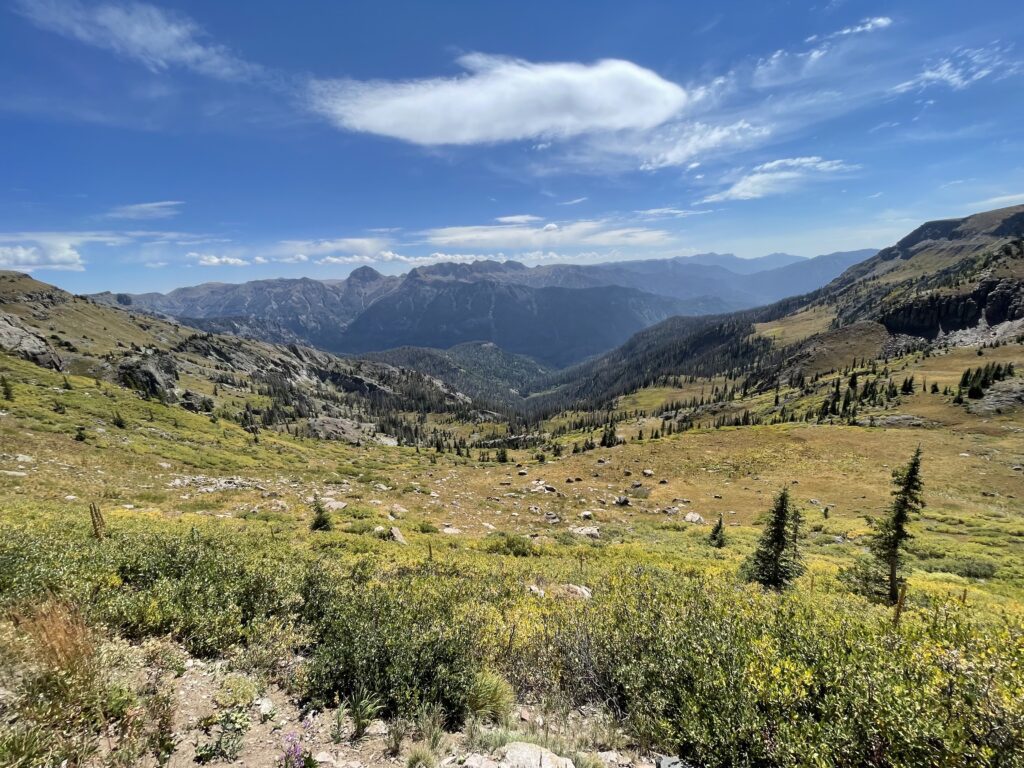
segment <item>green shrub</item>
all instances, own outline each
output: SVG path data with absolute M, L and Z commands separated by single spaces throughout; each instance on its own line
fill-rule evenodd
M 345 697 L 362 688 L 379 697 L 385 715 L 409 715 L 423 702 L 439 703 L 453 717 L 465 712 L 467 698 L 479 661 L 479 650 L 484 646 L 482 622 L 473 616 L 475 607 L 467 591 L 455 579 L 445 578 L 425 566 L 415 570 L 360 584 L 340 583 L 334 578 L 313 579 L 306 587 L 315 638 L 306 676 L 309 695 L 321 701 L 331 701 L 335 695 Z
M 527 536 L 505 532 L 496 532 L 488 535 L 484 543 L 484 550 L 490 553 L 524 557 L 536 556 L 540 554 L 540 549 Z
M 890 611 L 846 595 L 768 593 L 755 588 L 674 577 L 664 572 L 644 572 L 619 577 L 552 629 L 562 683 L 577 703 L 607 701 L 641 743 L 705 766 L 754 765 L 779 766 L 816 764 L 825 765 L 1009 765 L 1024 758 L 1024 704 L 1017 693 L 1024 682 L 1024 628 L 1018 623 L 979 628 L 958 607 L 940 608 L 930 614 L 907 614 L 896 628 Z

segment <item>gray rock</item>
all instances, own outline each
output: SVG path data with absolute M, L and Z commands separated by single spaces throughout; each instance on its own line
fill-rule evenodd
M 44 367 L 60 370 L 63 364 L 59 356 L 42 337 L 34 333 L 24 326 L 20 319 L 12 315 L 0 311 L 0 350 L 30 361 Z
M 389 535 L 392 540 L 399 544 L 403 545 L 407 545 L 407 541 L 398 527 L 390 527 Z
M 499 759 L 498 764 L 499 768 L 576 768 L 570 759 L 560 757 L 554 753 L 538 745 L 524 742 L 512 742 L 500 749 L 498 753 Z

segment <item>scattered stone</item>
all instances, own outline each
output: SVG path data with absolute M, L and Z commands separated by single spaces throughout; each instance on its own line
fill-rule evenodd
M 450 525 L 446 525 L 441 529 L 441 533 L 451 535 L 457 535 L 462 533 L 461 529 Z
M 702 524 L 705 522 L 703 517 L 698 513 L 694 511 L 690 511 L 684 516 L 683 520 L 686 522 L 696 524 Z
M 600 532 L 598 526 L 580 526 L 571 528 L 570 531 L 577 536 L 594 539 L 600 539 Z
M 583 510 L 579 515 L 580 518 L 584 520 L 589 520 L 593 519 L 593 512 L 589 510 Z
M 462 764 L 464 768 L 497 768 L 499 763 L 488 757 L 477 753 L 473 753 L 466 757 Z
M 27 473 L 23 471 L 9 470 L 0 470 L 0 474 L 11 477 L 27 477 Z
M 615 500 L 615 505 L 624 507 L 630 505 L 630 501 L 628 497 L 624 496 L 618 496 Z

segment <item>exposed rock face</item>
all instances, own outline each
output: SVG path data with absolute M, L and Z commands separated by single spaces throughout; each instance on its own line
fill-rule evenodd
M 118 383 L 141 393 L 147 397 L 152 397 L 165 402 L 175 402 L 176 398 L 174 390 L 178 374 L 174 359 L 167 354 L 150 354 L 150 355 L 131 357 L 118 364 L 117 375 Z
M 61 359 L 43 338 L 25 328 L 21 321 L 15 316 L 0 311 L 0 350 L 23 358 L 41 366 L 59 370 L 63 367 Z
M 889 331 L 933 339 L 941 333 L 973 327 L 983 320 L 989 325 L 1024 318 L 1024 285 L 1018 279 L 989 277 L 980 280 L 971 292 L 962 294 L 934 293 L 910 300 L 883 314 L 881 321 Z

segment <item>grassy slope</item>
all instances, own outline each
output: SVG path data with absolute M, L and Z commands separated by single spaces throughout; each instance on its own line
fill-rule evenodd
M 891 411 L 919 416 L 937 424 L 929 430 L 793 424 L 696 431 L 562 458 L 541 464 L 525 452 L 512 452 L 528 472 L 521 477 L 513 467 L 391 447 L 358 448 L 264 432 L 257 444 L 239 426 L 144 400 L 124 390 L 72 375 L 70 391 L 62 389 L 62 376 L 4 356 L 1 368 L 16 392 L 0 420 L 0 487 L 7 500 L 2 515 L 6 524 L 19 524 L 29 517 L 86 519 L 86 501 L 97 500 L 116 517 L 190 523 L 201 518 L 239 526 L 267 526 L 305 546 L 309 498 L 314 492 L 349 502 L 350 508 L 338 514 L 343 530 L 331 534 L 339 547 L 376 550 L 386 557 L 408 557 L 408 551 L 372 536 L 373 525 L 399 525 L 419 552 L 429 540 L 438 551 L 473 549 L 494 529 L 537 535 L 549 556 L 536 561 L 537 576 L 586 551 L 606 563 L 638 560 L 732 569 L 752 544 L 758 520 L 779 487 L 793 483 L 795 498 L 808 510 L 808 548 L 815 570 L 827 575 L 860 551 L 857 540 L 867 529 L 862 515 L 879 513 L 888 502 L 890 472 L 920 443 L 924 451 L 928 510 L 915 525 L 917 566 L 944 558 L 979 558 L 997 564 L 995 578 L 977 581 L 946 573 L 915 572 L 912 583 L 924 593 L 967 589 L 981 601 L 1018 609 L 1024 592 L 1024 524 L 1018 465 L 1024 462 L 1019 413 L 977 417 L 937 395 L 916 393 Z M 980 359 L 965 349 L 942 356 L 908 358 L 897 373 L 955 385 L 962 370 Z M 703 545 L 706 527 L 688 525 L 661 511 L 683 497 L 708 521 L 724 513 L 734 542 L 722 555 Z M 172 484 L 180 475 L 244 476 L 259 487 L 205 493 Z M 603 534 L 599 544 L 583 543 L 567 532 L 584 510 L 591 510 Z M 623 409 L 649 407 L 656 397 L 690 396 L 695 384 L 680 391 L 641 392 L 619 404 Z M 988 351 L 984 360 L 1024 360 L 1018 345 Z M 649 435 L 655 419 L 622 422 L 619 434 L 630 439 L 640 427 Z M 457 527 L 462 534 L 418 534 L 422 522 Z M 612 499 L 623 492 L 635 494 L 630 508 L 614 507 Z M 771 407 L 771 402 L 764 397 L 730 407 Z M 530 492 L 538 479 L 554 486 L 558 492 Z M 810 499 L 833 506 L 827 520 Z M 71 437 L 79 424 L 86 427 L 86 442 Z M 115 412 L 127 422 L 123 430 L 112 425 Z M 548 511 L 562 518 L 558 525 L 545 522 Z M 635 479 L 644 482 L 643 494 L 629 488 Z M 561 438 L 567 448 L 582 436 Z M 55 402 L 64 403 L 65 414 L 54 413 Z M 640 476 L 645 467 L 654 470 L 653 479 Z M 19 453 L 34 459 L 18 465 Z

